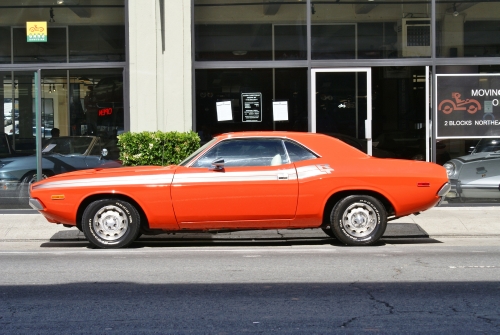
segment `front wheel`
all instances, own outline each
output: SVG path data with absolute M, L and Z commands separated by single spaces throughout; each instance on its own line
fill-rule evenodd
M 387 224 L 387 217 L 385 209 L 381 202 L 372 196 L 360 195 L 352 195 L 342 199 L 336 204 L 332 210 L 330 218 L 334 234 L 340 241 L 347 245 L 355 246 L 372 245 L 380 239 L 386 230 Z
M 140 224 L 140 217 L 136 208 L 128 202 L 115 199 L 104 199 L 95 201 L 88 205 L 83 214 L 82 221 L 82 229 L 86 237 L 91 244 L 98 248 L 121 248 L 129 245 L 136 240 L 139 234 Z

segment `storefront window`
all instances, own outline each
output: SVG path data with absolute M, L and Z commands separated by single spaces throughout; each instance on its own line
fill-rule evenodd
M 42 148 L 42 177 L 71 171 L 96 167 L 113 167 L 120 166 L 118 159 L 117 135 L 124 132 L 124 101 L 123 74 L 125 66 L 125 0 L 79 1 L 38 1 L 20 2 L 16 0 L 5 0 L 0 5 L 0 98 L 3 102 L 0 107 L 0 118 L 4 124 L 0 131 L 0 209 L 28 209 L 28 184 L 36 179 L 37 163 L 35 154 L 39 143 Z M 39 87 L 35 84 L 36 71 L 40 73 Z M 68 63 L 88 63 L 86 67 Z M 40 128 L 37 128 L 37 115 L 41 120 Z M 30 36 L 30 32 L 37 32 L 36 36 Z M 37 111 L 38 100 L 41 108 Z
M 241 69 L 239 70 L 196 70 L 196 128 L 203 142 L 210 140 L 213 135 L 233 131 L 269 130 L 308 131 L 307 98 L 307 69 Z M 277 117 L 278 107 L 284 113 Z M 222 114 L 226 107 L 229 114 Z M 280 103 L 279 107 L 272 102 Z
M 122 25 L 101 25 L 69 26 L 69 62 L 107 62 L 111 61 L 116 62 L 121 61 L 125 61 L 125 31 L 123 23 Z
M 488 203 L 500 201 L 500 195 L 498 191 L 498 175 L 500 175 L 500 156 L 498 152 L 500 141 L 498 101 L 500 94 L 497 89 L 500 82 L 500 67 L 488 65 L 480 66 L 442 66 L 438 67 L 436 91 L 437 105 L 436 112 L 436 125 L 437 149 L 441 144 L 445 144 L 451 158 L 445 165 L 452 185 L 452 189 L 447 196 L 446 203 Z
M 291 2 L 266 4 L 259 0 L 240 1 L 232 0 L 223 1 L 215 0 L 195 0 L 194 5 L 195 17 L 195 61 L 228 61 L 251 60 L 294 60 L 307 58 L 306 19 L 306 2 Z
M 457 1 L 453 2 L 443 1 L 437 1 L 436 5 L 437 31 L 437 53 L 438 57 L 498 57 L 500 54 L 500 38 L 497 31 L 500 27 L 500 3 L 496 2 L 477 2 Z
M 28 43 L 26 40 L 26 27 L 20 28 L 13 28 L 13 45 L 14 63 L 58 63 L 67 62 L 66 32 L 66 28 L 62 27 L 51 27 L 47 29 L 47 34 L 51 38 L 47 38 L 47 42 L 41 43 Z
M 6 27 L 0 27 L 0 41 L 2 41 L 0 44 L 0 64 L 11 63 L 11 42 L 10 44 L 11 39 L 10 28 Z
M 13 64 L 32 63 L 100 62 L 118 62 L 125 61 L 125 25 L 124 0 L 105 0 L 97 2 L 77 2 L 54 4 L 51 8 L 45 2 L 35 1 L 23 8 L 16 0 L 3 1 L 0 6 L 1 14 L 0 41 L 2 41 L 0 48 L 0 63 L 11 63 L 11 47 L 13 51 Z M 47 22 L 46 42 L 27 42 L 26 22 Z M 11 43 L 11 34 L 13 38 Z
M 357 1 L 319 1 L 312 2 L 312 25 L 311 29 L 312 47 L 312 59 L 370 59 L 377 58 L 381 59 L 392 58 L 425 58 L 431 56 L 431 50 L 430 1 L 417 1 L 408 3 L 394 2 L 385 2 L 381 4 L 374 2 L 361 3 Z

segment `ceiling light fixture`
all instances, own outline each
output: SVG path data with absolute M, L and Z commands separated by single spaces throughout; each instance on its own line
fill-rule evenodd
M 456 4 L 454 4 L 453 7 L 453 16 L 457 17 L 459 14 L 459 13 L 456 8 Z
M 57 0 L 57 4 L 60 5 L 64 4 L 64 0 Z

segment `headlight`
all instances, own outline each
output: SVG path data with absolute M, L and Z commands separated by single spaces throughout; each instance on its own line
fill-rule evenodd
M 443 165 L 443 166 L 446 170 L 449 178 L 450 177 L 455 174 L 456 169 L 455 164 L 451 162 L 448 162 Z

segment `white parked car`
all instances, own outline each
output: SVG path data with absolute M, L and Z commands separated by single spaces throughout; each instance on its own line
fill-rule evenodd
M 456 201 L 463 202 L 495 202 L 500 201 L 500 138 L 485 138 L 480 140 L 471 153 L 471 154 L 452 159 L 447 162 L 443 165 L 446 169 L 452 186 L 450 191 L 447 195 L 447 201 L 452 202 Z

